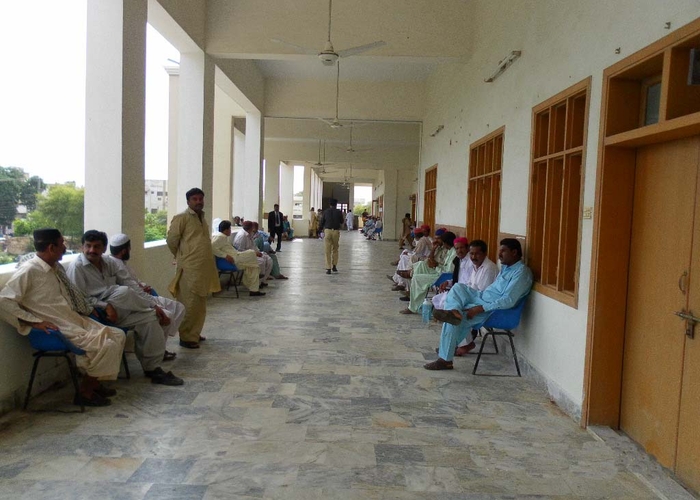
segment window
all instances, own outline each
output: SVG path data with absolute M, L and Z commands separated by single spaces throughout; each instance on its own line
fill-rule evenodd
M 481 239 L 487 243 L 489 249 L 488 256 L 492 261 L 497 262 L 501 182 L 502 157 L 504 134 L 504 128 L 502 127 L 471 145 L 469 166 L 468 187 L 467 236 L 469 240 Z
M 437 186 L 437 165 L 432 166 L 425 173 L 424 210 L 423 208 L 423 223 L 429 225 L 434 231 L 435 219 L 436 198 Z
M 582 208 L 584 148 L 587 125 L 587 114 L 589 83 L 588 79 L 533 108 L 533 133 L 528 232 L 528 263 L 534 274 L 536 290 L 573 307 L 577 307 L 578 269 L 580 241 L 580 225 Z

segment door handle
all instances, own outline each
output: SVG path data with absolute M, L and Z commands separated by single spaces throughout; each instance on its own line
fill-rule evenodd
M 688 271 L 686 269 L 679 278 L 678 282 L 678 286 L 683 295 L 687 295 L 686 294 L 685 282 L 688 275 Z
M 696 324 L 700 322 L 700 318 L 695 316 L 689 311 L 688 312 L 684 311 L 676 311 L 674 314 L 686 321 L 686 333 L 685 331 L 686 336 L 690 338 L 694 338 L 694 329 Z

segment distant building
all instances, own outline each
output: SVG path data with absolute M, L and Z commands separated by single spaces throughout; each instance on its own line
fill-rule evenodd
M 167 210 L 168 206 L 168 201 L 167 180 L 145 180 L 145 208 L 150 213 L 155 213 L 159 211 Z

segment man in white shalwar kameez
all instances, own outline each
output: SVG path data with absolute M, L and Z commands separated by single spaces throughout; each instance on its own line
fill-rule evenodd
M 42 229 L 34 232 L 34 242 L 37 254 L 18 269 L 0 292 L 0 316 L 14 327 L 23 335 L 28 335 L 33 327 L 49 333 L 49 329 L 58 330 L 77 347 L 85 351 L 85 355 L 76 356 L 76 364 L 84 374 L 76 404 L 82 403 L 88 406 L 105 406 L 111 404 L 107 396 L 115 395 L 116 391 L 103 386 L 98 381 L 115 380 L 118 375 L 125 338 L 124 332 L 116 328 L 103 325 L 87 317 L 92 310 L 84 295 L 72 286 L 59 262 L 66 250 L 63 237 L 57 229 Z
M 400 256 L 396 270 L 397 271 L 392 277 L 397 289 L 409 290 L 410 286 L 410 280 L 399 275 L 398 271 L 407 271 L 412 269 L 413 265 L 417 262 L 424 260 L 429 256 L 432 249 L 432 240 L 429 235 L 430 233 L 430 227 L 425 225 L 413 231 L 418 239 L 414 251 L 403 250 Z M 418 236 L 422 234 L 422 238 Z
M 256 252 L 252 250 L 245 250 L 240 252 L 234 248 L 229 239 L 231 232 L 231 224 L 228 220 L 224 220 L 219 224 L 218 231 L 212 238 L 212 248 L 214 256 L 223 259 L 243 272 L 242 282 L 249 290 L 250 296 L 263 296 L 266 294 L 259 291 L 260 285 L 260 280 L 259 278 L 260 270 L 257 259 Z
M 269 278 L 272 271 L 273 263 L 271 257 L 265 253 L 258 251 L 253 236 L 255 229 L 252 221 L 245 221 L 243 224 L 243 231 L 238 231 L 233 239 L 232 244 L 234 248 L 240 252 L 251 250 L 255 251 L 260 273 L 261 281 L 266 282 Z
M 68 266 L 67 274 L 71 281 L 87 295 L 89 303 L 95 307 L 105 310 L 107 321 L 119 327 L 133 329 L 135 333 L 135 353 L 141 364 L 145 374 L 153 383 L 173 386 L 183 385 L 183 381 L 171 372 L 165 372 L 160 366 L 165 353 L 165 335 L 160 323 L 167 325 L 169 320 L 161 308 L 131 289 L 130 285 L 133 281 L 125 270 L 120 270 L 114 261 L 103 257 L 107 243 L 106 233 L 94 230 L 89 230 L 83 234 L 83 252 Z
M 121 233 L 112 236 L 109 241 L 110 255 L 105 256 L 105 258 L 114 262 L 119 270 L 126 272 L 132 281 L 125 284 L 151 303 L 151 307 L 160 307 L 169 320 L 169 324 L 161 324 L 163 330 L 167 341 L 167 337 L 175 337 L 178 333 L 178 329 L 184 318 L 185 314 L 185 307 L 181 302 L 161 296 L 155 296 L 151 294 L 152 288 L 147 284 L 139 280 L 134 270 L 129 266 L 127 262 L 130 258 L 131 243 L 128 235 Z M 163 360 L 168 361 L 176 358 L 176 353 L 165 350 Z

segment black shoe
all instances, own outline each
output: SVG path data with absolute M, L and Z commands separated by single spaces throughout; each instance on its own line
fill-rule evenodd
M 111 405 L 111 400 L 105 397 L 100 396 L 97 392 L 93 392 L 92 396 L 88 398 L 85 396 L 80 394 L 76 394 L 74 401 L 74 405 L 81 406 L 98 407 L 102 407 Z
M 93 391 L 94 393 L 103 398 L 106 398 L 116 396 L 117 392 L 114 388 L 110 388 L 102 384 L 99 384 Z
M 184 381 L 180 378 L 174 375 L 171 371 L 165 373 L 160 366 L 155 369 L 156 370 L 145 372 L 145 375 L 151 379 L 152 383 L 165 385 L 172 386 L 180 386 L 184 384 Z
M 405 296 L 401 296 L 400 299 L 402 301 L 410 301 L 410 298 Z
M 331 270 L 329 269 L 327 269 L 326 272 L 327 275 L 330 275 L 331 274 Z
M 250 291 L 249 294 L 249 296 L 253 297 L 264 296 L 266 295 L 266 293 L 258 291 Z
M 267 287 L 270 285 L 266 282 L 260 282 L 260 288 Z
M 199 342 L 182 341 L 182 339 L 179 343 L 180 346 L 183 347 L 190 349 L 199 349 L 200 347 Z
M 332 271 L 336 273 L 338 272 L 338 270 L 336 266 L 335 265 L 332 267 Z

